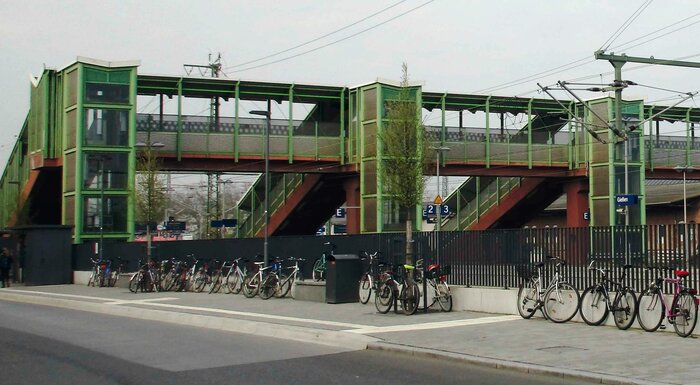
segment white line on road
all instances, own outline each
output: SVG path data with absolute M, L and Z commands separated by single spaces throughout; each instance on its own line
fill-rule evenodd
M 104 303 L 107 305 L 113 305 L 136 304 L 145 304 L 150 302 L 165 301 L 178 300 L 178 298 L 170 297 L 165 297 L 161 298 L 142 299 L 132 300 L 114 300 L 114 302 L 110 302 Z
M 426 323 L 418 324 L 400 325 L 380 327 L 371 327 L 358 329 L 344 330 L 342 331 L 359 334 L 368 334 L 394 332 L 423 330 L 452 327 L 476 325 L 510 321 L 521 319 L 521 316 L 508 315 L 503 316 L 499 316 L 468 319 Z
M 100 301 L 116 301 L 115 299 L 111 298 L 98 297 L 90 296 L 77 295 L 56 293 L 37 291 L 26 290 L 4 289 L 0 289 L 1 290 L 5 290 L 9 293 L 29 294 L 38 295 L 43 295 L 59 297 L 63 297 L 72 298 L 93 300 Z

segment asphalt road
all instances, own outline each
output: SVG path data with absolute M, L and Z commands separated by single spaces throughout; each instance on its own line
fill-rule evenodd
M 272 384 L 428 384 L 434 385 L 449 384 L 589 384 L 546 376 L 530 375 L 523 373 L 376 351 L 349 351 L 344 349 L 259 336 L 220 332 L 170 324 L 39 306 L 0 301 L 0 384 L 16 385 L 27 384 L 91 384 Z

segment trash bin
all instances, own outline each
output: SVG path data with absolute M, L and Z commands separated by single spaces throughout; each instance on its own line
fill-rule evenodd
M 359 280 L 362 274 L 361 267 L 361 262 L 358 255 L 346 254 L 348 255 L 339 255 L 327 256 L 326 273 L 326 303 L 336 303 L 359 302 Z

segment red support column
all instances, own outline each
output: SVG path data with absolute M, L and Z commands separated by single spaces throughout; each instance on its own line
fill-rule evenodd
M 589 221 L 584 220 L 584 213 L 589 209 L 589 188 L 587 180 L 576 180 L 566 184 L 564 187 L 567 199 L 567 227 L 585 227 L 589 226 Z
M 347 234 L 360 234 L 360 216 L 361 212 L 360 207 L 360 178 L 359 175 L 350 178 L 345 181 L 344 186 L 346 198 L 346 204 L 347 208 L 346 213 L 346 228 Z

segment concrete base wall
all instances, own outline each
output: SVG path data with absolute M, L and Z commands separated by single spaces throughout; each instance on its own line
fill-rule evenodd
M 303 282 L 297 282 L 292 288 L 293 293 L 292 294 L 295 300 L 318 302 L 326 303 L 326 287 L 325 282 L 301 281 Z

